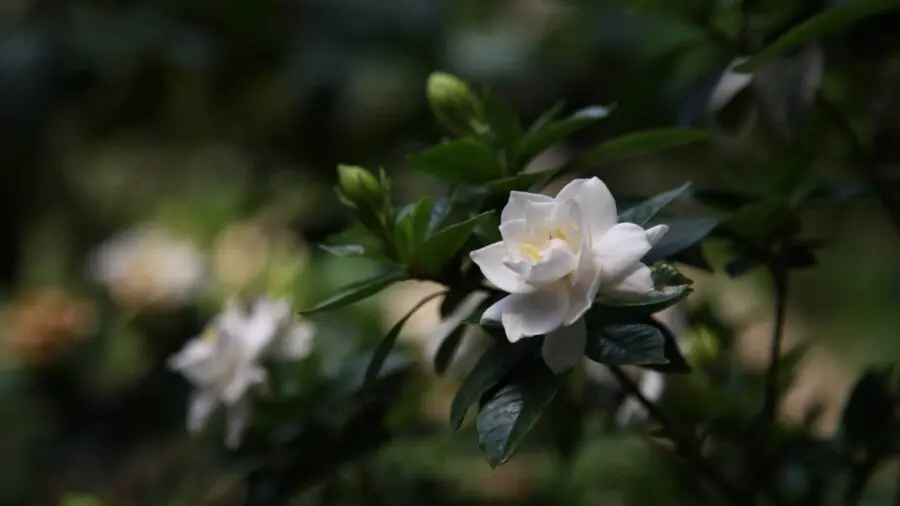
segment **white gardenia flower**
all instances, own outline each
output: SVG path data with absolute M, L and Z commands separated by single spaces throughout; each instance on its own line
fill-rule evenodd
M 583 355 L 586 342 L 586 330 L 582 316 L 592 305 L 598 293 L 624 297 L 640 296 L 654 290 L 650 269 L 640 260 L 669 229 L 665 224 L 646 229 L 633 223 L 619 223 L 615 200 L 604 183 L 596 178 L 576 179 L 564 187 L 555 198 L 524 192 L 513 192 L 501 215 L 500 230 L 502 241 L 472 252 L 471 257 L 491 284 L 510 294 L 485 311 L 481 321 L 500 321 L 510 343 L 526 337 L 546 335 L 541 352 L 547 365 L 556 373 L 568 370 Z
M 230 447 L 237 447 L 249 420 L 250 410 L 250 391 L 265 387 L 268 376 L 260 361 L 269 356 L 280 358 L 303 358 L 311 353 L 315 327 L 308 321 L 293 321 L 290 304 L 285 300 L 273 300 L 261 298 L 247 307 L 235 299 L 228 301 L 224 310 L 210 324 L 202 335 L 189 341 L 182 350 L 169 359 L 168 364 L 171 369 L 180 372 L 196 389 L 189 400 L 187 426 L 190 433 L 197 433 L 205 426 L 216 407 L 223 403 L 227 410 L 227 427 L 226 444 Z

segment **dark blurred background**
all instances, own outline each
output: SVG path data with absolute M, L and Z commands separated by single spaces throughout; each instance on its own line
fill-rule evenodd
M 569 112 L 590 104 L 616 105 L 611 116 L 535 162 L 551 167 L 607 137 L 641 129 L 679 126 L 711 129 L 711 141 L 596 169 L 617 195 L 650 195 L 690 179 L 704 187 L 755 191 L 782 177 L 799 146 L 814 153 L 802 176 L 837 189 L 869 184 L 863 165 L 878 168 L 895 187 L 900 126 L 900 15 L 896 10 L 874 15 L 778 59 L 732 95 L 722 91 L 733 59 L 758 51 L 802 19 L 852 0 L 455 0 L 182 0 L 80 1 L 0 0 L 0 284 L 3 348 L 0 365 L 0 503 L 77 506 L 242 504 L 240 471 L 227 465 L 218 432 L 193 441 L 184 432 L 185 381 L 165 368 L 164 360 L 200 331 L 225 297 L 246 288 L 259 264 L 318 272 L 293 295 L 306 303 L 355 278 L 368 267 L 326 260 L 313 246 L 349 223 L 332 191 L 339 162 L 388 169 L 398 201 L 442 191 L 440 184 L 407 171 L 404 156 L 441 138 L 424 97 L 428 74 L 440 69 L 494 90 L 529 122 L 560 100 Z M 566 477 L 572 504 L 686 504 L 664 479 L 642 487 L 671 464 L 629 431 L 597 436 L 574 468 L 563 468 L 540 452 L 526 453 L 495 473 L 479 459 L 474 434 L 451 438 L 441 427 L 453 389 L 429 373 L 423 372 L 435 386 L 423 394 L 416 432 L 367 457 L 365 473 L 329 480 L 330 492 L 298 499 L 305 504 L 550 504 L 541 491 Z M 804 215 L 810 234 L 828 240 L 816 267 L 794 275 L 788 340 L 815 346 L 782 409 L 786 423 L 798 423 L 811 402 L 827 405 L 820 431 L 828 433 L 857 369 L 871 361 L 900 359 L 898 237 L 875 197 L 866 196 Z M 739 362 L 751 370 L 763 357 L 772 304 L 765 275 L 729 281 L 724 275 L 696 272 L 699 301 L 707 301 L 740 335 Z M 401 289 L 355 312 L 361 332 L 382 333 L 404 312 L 383 307 L 408 307 L 418 299 Z M 821 89 L 837 99 L 871 155 L 863 164 L 854 155 L 854 138 L 814 107 Z M 437 316 L 407 331 L 426 335 Z M 712 245 L 708 251 L 715 264 L 725 254 Z

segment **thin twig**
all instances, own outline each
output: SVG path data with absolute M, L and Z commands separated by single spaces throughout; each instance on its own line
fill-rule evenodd
M 775 291 L 775 315 L 769 352 L 769 363 L 765 378 L 764 389 L 764 403 L 759 421 L 756 444 L 747 450 L 750 457 L 748 468 L 750 479 L 749 493 L 752 502 L 759 491 L 761 482 L 767 466 L 767 449 L 771 432 L 775 424 L 779 395 L 779 369 L 787 305 L 788 277 L 784 258 L 789 247 L 783 243 L 776 252 L 773 260 L 770 264 L 770 269 L 773 279 Z
M 751 504 L 738 488 L 731 483 L 715 469 L 703 455 L 695 438 L 689 435 L 683 435 L 679 433 L 676 440 L 677 447 L 682 450 L 683 455 L 688 462 L 726 497 L 730 504 L 747 506 Z M 637 385 L 619 367 L 610 365 L 609 369 L 629 395 L 634 396 L 653 418 L 671 432 L 676 432 L 676 426 L 670 422 L 664 413 L 654 404 L 641 393 Z

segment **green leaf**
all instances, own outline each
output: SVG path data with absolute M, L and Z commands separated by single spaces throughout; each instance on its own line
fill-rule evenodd
M 670 220 L 661 222 L 669 226 L 669 230 L 653 247 L 643 259 L 644 263 L 650 264 L 658 261 L 667 259 L 696 244 L 709 235 L 718 224 L 718 220 L 710 218 L 698 218 L 696 219 L 684 219 Z
M 420 309 L 426 304 L 432 300 L 447 293 L 446 291 L 440 291 L 425 297 L 409 310 L 407 314 L 396 323 L 392 327 L 379 344 L 374 353 L 369 363 L 365 373 L 365 385 L 367 385 L 378 377 L 382 366 L 393 348 L 399 335 L 407 321 Z
M 564 103 L 561 100 L 542 113 L 528 129 L 528 133 L 533 133 L 539 131 L 558 118 L 564 107 Z
M 613 317 L 618 320 L 647 316 L 671 307 L 688 296 L 693 291 L 689 286 L 679 286 L 665 287 L 635 299 L 622 299 L 611 297 L 600 297 L 595 306 L 596 310 Z
M 536 130 L 530 131 L 521 139 L 515 163 L 524 165 L 543 152 L 575 132 L 588 126 L 593 122 L 606 117 L 612 111 L 612 107 L 590 106 L 577 111 L 567 118 L 551 122 Z
M 460 324 L 442 341 L 434 357 L 434 367 L 437 374 L 442 376 L 447 371 L 462 341 L 467 325 Z
M 474 229 L 474 234 L 482 240 L 483 244 L 486 245 L 501 241 L 502 237 L 499 230 L 500 222 L 500 217 L 495 213 L 492 215 L 487 217 L 479 222 L 478 226 Z
M 620 222 L 634 223 L 643 226 L 666 206 L 679 197 L 685 194 L 692 186 L 692 182 L 688 182 L 679 187 L 654 196 L 635 206 L 620 213 L 619 218 Z
M 900 8 L 900 0 L 855 0 L 845 2 L 824 11 L 810 18 L 794 27 L 760 52 L 734 68 L 735 72 L 750 73 L 780 54 L 800 47 L 813 40 L 829 34 L 843 30 L 853 23 L 876 14 Z
M 456 224 L 447 227 L 435 233 L 424 242 L 417 253 L 419 261 L 429 269 L 433 270 L 442 267 L 446 260 L 452 257 L 461 249 L 480 222 L 491 215 L 494 211 L 488 211 Z
M 565 169 L 569 171 L 574 171 L 596 167 L 628 158 L 650 154 L 659 151 L 696 142 L 707 138 L 708 134 L 704 130 L 680 129 L 661 129 L 627 134 L 605 142 L 587 152 L 573 164 Z
M 496 179 L 500 172 L 497 154 L 488 146 L 472 138 L 464 138 L 441 143 L 409 157 L 409 162 L 412 169 L 442 180 L 458 183 L 480 183 Z
M 425 197 L 418 202 L 413 212 L 412 219 L 412 239 L 415 246 L 423 243 L 429 235 L 433 209 L 433 205 L 430 199 Z
M 348 285 L 332 296 L 320 302 L 311 308 L 300 312 L 302 315 L 307 315 L 325 310 L 330 310 L 349 305 L 376 294 L 392 284 L 409 278 L 406 272 L 393 270 L 369 279 Z
M 524 357 L 533 352 L 536 348 L 537 339 L 524 339 L 514 344 L 510 344 L 506 342 L 499 342 L 487 350 L 481 357 L 472 370 L 462 382 L 451 404 L 450 425 L 452 430 L 458 430 L 461 425 L 470 406 L 477 401 L 487 392 L 492 389 L 506 377 Z
M 586 354 L 588 358 L 597 362 L 613 365 L 629 365 L 664 364 L 668 362 L 665 356 L 665 338 L 661 331 L 652 325 L 636 323 L 612 324 L 600 326 L 595 329 L 589 329 L 588 334 L 589 338 Z
M 503 464 L 512 456 L 540 416 L 543 410 L 555 396 L 566 375 L 556 375 L 538 358 L 522 366 L 511 378 L 509 382 L 484 396 L 476 421 L 479 444 L 489 464 L 493 467 Z
M 647 364 L 640 366 L 667 374 L 682 374 L 690 372 L 691 368 L 680 349 L 676 336 L 663 324 L 653 318 L 649 318 L 644 322 L 653 326 L 661 332 L 665 340 L 664 355 L 667 362 L 662 364 Z
M 485 118 L 490 129 L 494 135 L 500 147 L 510 156 L 523 135 L 523 131 L 522 126 L 516 113 L 510 106 L 496 97 L 493 93 L 486 91 L 482 96 Z
M 509 177 L 492 181 L 481 186 L 484 193 L 490 195 L 503 194 L 507 194 L 513 191 L 523 191 L 527 190 L 532 186 L 542 181 L 550 176 L 552 171 L 541 171 L 539 172 L 532 172 L 522 173 Z

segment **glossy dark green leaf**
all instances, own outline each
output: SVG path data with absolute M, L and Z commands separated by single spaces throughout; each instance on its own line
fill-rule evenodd
M 381 275 L 346 286 L 330 297 L 325 299 L 309 309 L 300 312 L 305 315 L 322 311 L 335 309 L 352 304 L 376 294 L 391 285 L 402 280 L 408 279 L 408 273 L 401 271 L 389 271 Z
M 663 364 L 648 364 L 641 366 L 650 369 L 667 374 L 683 374 L 691 372 L 691 368 L 680 349 L 677 338 L 667 326 L 652 318 L 648 318 L 646 323 L 655 327 L 661 332 L 665 340 L 664 355 L 667 362 Z
M 444 142 L 409 157 L 409 162 L 412 169 L 442 180 L 458 183 L 480 183 L 490 181 L 497 178 L 500 174 L 498 155 L 490 147 L 475 139 L 466 138 Z
M 669 225 L 669 230 L 653 247 L 643 260 L 647 264 L 667 259 L 696 244 L 710 234 L 718 224 L 718 220 L 710 218 L 697 218 L 693 219 L 682 219 L 666 220 L 661 223 Z
M 487 392 L 492 389 L 506 377 L 522 360 L 536 349 L 538 339 L 524 339 L 515 344 L 511 344 L 504 342 L 498 342 L 484 353 L 474 367 L 462 382 L 451 404 L 450 425 L 453 430 L 458 430 L 461 425 L 470 406 L 475 403 Z
M 514 453 L 539 418 L 543 410 L 554 398 L 566 375 L 556 375 L 538 358 L 519 368 L 502 386 L 488 393 L 483 397 L 476 422 L 479 444 L 486 459 L 493 468 L 507 462 Z
M 735 72 L 750 73 L 780 54 L 800 47 L 816 39 L 845 29 L 850 25 L 862 19 L 884 12 L 900 8 L 900 0 L 854 0 L 839 4 L 816 15 L 797 25 L 776 40 L 762 51 L 736 67 Z
M 445 261 L 453 256 L 461 249 L 480 222 L 494 213 L 489 211 L 470 218 L 462 222 L 451 225 L 436 232 L 425 240 L 417 252 L 419 260 L 430 269 L 439 268 Z
M 660 129 L 628 134 L 609 140 L 588 151 L 567 169 L 573 171 L 595 168 L 610 163 L 633 157 L 647 155 L 659 151 L 700 141 L 708 138 L 708 133 L 702 130 L 686 129 Z
M 620 222 L 634 223 L 643 226 L 647 224 L 653 217 L 674 200 L 688 193 L 692 185 L 690 181 L 679 187 L 662 193 L 650 198 L 635 206 L 620 212 L 619 217 Z
M 528 132 L 521 140 L 518 151 L 518 155 L 515 159 L 518 164 L 524 165 L 543 152 L 574 133 L 586 127 L 595 121 L 602 119 L 609 115 L 612 109 L 608 107 L 592 106 L 577 111 L 567 118 L 550 122 L 538 129 Z
M 447 293 L 442 291 L 425 297 L 409 310 L 407 314 L 396 323 L 388 332 L 379 344 L 374 353 L 369 363 L 364 376 L 366 385 L 378 377 L 382 366 L 394 347 L 397 339 L 405 324 L 419 309 L 432 300 Z
M 441 343 L 434 357 L 434 364 L 435 372 L 439 375 L 445 374 L 451 364 L 456 353 L 462 342 L 465 331 L 467 326 L 463 324 L 459 324 Z
M 611 315 L 618 320 L 645 317 L 673 306 L 688 296 L 693 291 L 689 286 L 673 286 L 654 291 L 639 298 L 629 299 L 620 299 L 612 297 L 600 297 L 595 306 L 596 311 Z
M 636 323 L 602 325 L 588 329 L 588 343 L 585 356 L 597 362 L 613 365 L 629 365 L 664 364 L 668 362 L 665 356 L 665 338 L 661 331 L 652 325 Z
M 534 172 L 522 173 L 514 176 L 496 180 L 482 185 L 483 191 L 487 194 L 507 194 L 513 191 L 524 191 L 530 189 L 530 187 L 544 180 L 550 176 L 551 171 L 543 171 L 539 172 Z

